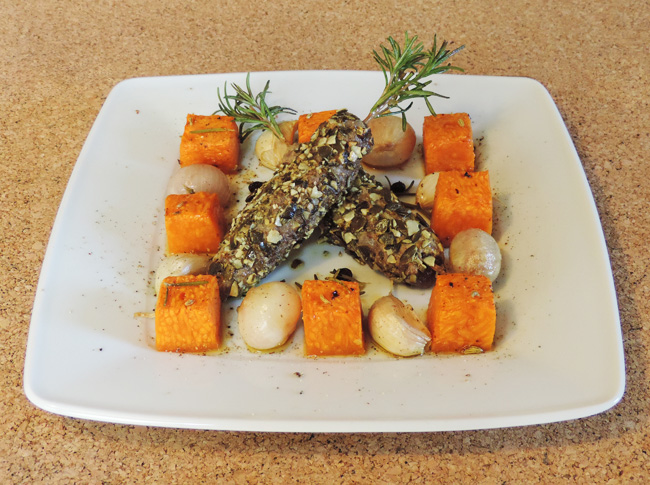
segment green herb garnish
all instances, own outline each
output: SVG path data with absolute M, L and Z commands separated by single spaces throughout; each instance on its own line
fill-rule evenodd
M 224 84 L 223 98 L 218 89 L 219 107 L 218 111 L 234 118 L 239 124 L 239 135 L 242 142 L 253 132 L 259 129 L 268 129 L 279 139 L 284 139 L 275 117 L 282 113 L 297 114 L 295 110 L 289 108 L 277 106 L 269 106 L 266 102 L 270 81 L 267 82 L 263 90 L 255 96 L 252 91 L 250 85 L 250 72 L 246 78 L 246 90 L 234 83 L 230 84 L 237 94 L 227 94 L 227 84 Z M 246 124 L 251 125 L 245 128 Z
M 431 50 L 425 50 L 424 45 L 419 41 L 417 36 L 410 37 L 406 31 L 404 48 L 389 35 L 388 40 L 389 48 L 381 44 L 379 52 L 373 49 L 374 57 L 383 71 L 386 83 L 385 89 L 364 120 L 365 124 L 372 119 L 395 114 L 402 114 L 402 128 L 406 129 L 406 112 L 412 105 L 412 101 L 407 107 L 401 107 L 400 103 L 410 99 L 423 98 L 430 112 L 436 114 L 428 99 L 429 96 L 447 97 L 426 89 L 432 80 L 425 80 L 428 76 L 452 70 L 463 71 L 461 68 L 443 63 L 465 47 L 462 46 L 450 51 L 446 40 L 438 47 L 435 35 Z M 234 118 L 239 124 L 240 140 L 244 141 L 250 134 L 259 129 L 268 129 L 279 139 L 284 139 L 275 117 L 282 113 L 297 114 L 294 109 L 277 106 L 268 106 L 266 102 L 270 81 L 267 82 L 263 90 L 255 96 L 250 87 L 250 73 L 247 73 L 245 89 L 232 82 L 235 94 L 227 94 L 227 84 L 224 84 L 223 98 L 218 89 L 219 107 L 217 111 Z
M 205 128 L 207 129 L 202 129 L 190 131 L 191 134 L 197 134 L 210 133 L 219 132 L 234 131 L 234 130 L 226 128 Z
M 196 281 L 178 282 L 172 283 L 164 282 L 165 289 L 166 293 L 165 292 L 164 306 L 166 306 L 168 302 L 169 288 L 172 287 L 193 286 L 197 286 L 207 284 L 210 282 L 204 280 L 200 280 Z
M 485 351 L 483 349 L 477 346 L 469 346 L 462 350 L 462 353 L 467 355 L 484 353 L 483 352 Z
M 366 123 L 372 119 L 401 113 L 403 130 L 406 128 L 406 111 L 412 106 L 412 102 L 405 108 L 398 105 L 406 100 L 423 97 L 431 114 L 436 114 L 428 99 L 428 96 L 447 97 L 425 89 L 432 82 L 424 80 L 429 76 L 451 70 L 463 70 L 450 64 L 441 64 L 465 47 L 461 46 L 451 51 L 447 49 L 448 42 L 444 40 L 438 49 L 435 35 L 432 50 L 425 50 L 423 44 L 419 42 L 417 36 L 410 37 L 407 31 L 403 48 L 391 36 L 387 39 L 390 47 L 382 46 L 380 52 L 373 51 L 374 57 L 382 69 L 386 84 L 385 89 L 364 120 Z

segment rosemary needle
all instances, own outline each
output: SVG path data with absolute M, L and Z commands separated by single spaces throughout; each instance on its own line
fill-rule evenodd
M 197 134 L 210 133 L 219 132 L 234 131 L 234 130 L 226 128 L 208 128 L 204 129 L 194 130 L 190 131 L 191 134 Z
M 169 288 L 172 287 L 195 286 L 204 285 L 210 283 L 205 280 L 198 280 L 196 281 L 174 282 L 172 283 L 164 282 L 165 290 L 165 297 L 164 301 L 163 306 L 167 306 L 169 294 Z

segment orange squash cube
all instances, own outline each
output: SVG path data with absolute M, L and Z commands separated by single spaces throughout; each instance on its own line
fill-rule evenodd
M 208 164 L 216 166 L 226 173 L 235 173 L 238 167 L 240 155 L 240 145 L 238 128 L 236 123 L 232 117 L 215 115 L 207 116 L 188 114 L 184 132 L 181 138 L 180 149 L 180 163 L 181 167 L 193 164 Z
M 469 352 L 479 349 L 486 351 L 491 350 L 494 337 L 496 324 L 496 310 L 490 280 L 482 275 L 470 275 L 456 273 L 439 275 L 433 288 L 427 313 L 428 326 L 432 336 L 431 347 L 432 352 Z
M 312 136 L 320 125 L 333 116 L 338 110 L 329 110 L 320 112 L 300 115 L 298 121 L 298 143 L 305 143 L 309 142 Z
M 210 275 L 186 275 L 165 278 L 159 290 L 155 314 L 155 333 L 156 349 L 160 351 L 181 352 L 202 352 L 218 349 L 221 343 L 221 305 L 218 282 L 216 276 Z
M 423 132 L 423 148 L 426 174 L 454 170 L 464 172 L 470 172 L 474 170 L 475 157 L 471 122 L 468 113 L 456 113 L 452 114 L 441 114 L 424 117 Z
M 432 210 L 431 227 L 440 239 L 444 247 L 449 247 L 451 241 L 455 235 L 464 230 L 472 228 L 482 229 L 490 235 L 492 230 L 493 214 L 492 197 L 488 171 L 472 172 L 465 172 L 450 171 L 439 173 Z
M 355 282 L 320 280 L 306 280 L 302 287 L 302 299 L 306 354 L 317 356 L 350 355 L 359 355 L 365 352 L 362 327 L 362 311 L 359 284 Z
M 167 248 L 169 253 L 216 253 L 225 233 L 225 226 L 224 213 L 217 194 L 204 192 L 199 192 L 192 194 L 172 194 L 166 197 L 165 204 L 165 221 L 167 237 Z

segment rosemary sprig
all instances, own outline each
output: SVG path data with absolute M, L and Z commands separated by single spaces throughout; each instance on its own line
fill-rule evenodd
M 219 112 L 232 117 L 239 123 L 239 137 L 242 142 L 253 132 L 259 129 L 266 129 L 272 131 L 279 139 L 283 137 L 275 117 L 284 112 L 295 116 L 296 111 L 290 108 L 275 106 L 269 106 L 266 102 L 270 81 L 267 82 L 263 90 L 255 96 L 252 91 L 250 85 L 250 72 L 246 78 L 246 90 L 234 83 L 230 84 L 237 94 L 227 94 L 227 83 L 224 84 L 223 98 L 218 88 L 217 93 L 219 100 Z
M 380 66 L 384 75 L 386 86 L 381 95 L 364 120 L 366 123 L 372 119 L 401 113 L 403 128 L 407 127 L 405 113 L 412 106 L 412 102 L 404 108 L 398 105 L 407 100 L 415 98 L 424 98 L 429 111 L 436 114 L 428 99 L 429 96 L 447 97 L 425 89 L 431 82 L 424 79 L 431 75 L 452 70 L 462 71 L 461 68 L 447 64 L 443 65 L 449 58 L 464 48 L 464 45 L 451 51 L 447 48 L 448 44 L 445 40 L 438 48 L 436 35 L 431 50 L 425 50 L 417 35 L 410 37 L 406 31 L 403 49 L 391 36 L 387 38 L 390 48 L 382 45 L 380 53 L 373 49 L 373 56 Z

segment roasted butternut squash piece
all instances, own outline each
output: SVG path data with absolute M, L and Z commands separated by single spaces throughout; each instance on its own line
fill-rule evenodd
M 166 197 L 165 204 L 165 221 L 167 237 L 167 248 L 169 253 L 215 253 L 225 233 L 224 213 L 217 194 L 204 192 L 198 192 L 193 194 L 172 194 Z
M 492 230 L 493 214 L 492 198 L 488 171 L 466 172 L 449 171 L 439 173 L 433 204 L 431 226 L 440 239 L 444 247 L 449 247 L 454 236 L 465 229 L 478 228 L 490 234 Z
M 237 171 L 240 155 L 240 147 L 239 134 L 237 125 L 232 117 L 215 115 L 207 116 L 188 114 L 186 123 L 180 146 L 180 163 L 181 167 L 193 164 L 208 164 L 216 166 L 226 173 L 233 173 Z
M 470 172 L 474 170 L 475 157 L 471 122 L 468 113 L 456 113 L 452 114 L 441 114 L 424 117 L 423 134 L 423 146 L 426 174 L 437 172 L 454 170 L 464 172 Z
M 359 355 L 365 352 L 362 327 L 362 313 L 359 284 L 355 282 L 320 280 L 306 280 L 302 287 L 302 303 L 306 354 L 317 356 L 348 355 Z
M 216 349 L 221 345 L 220 318 L 221 304 L 218 284 L 216 276 L 210 275 L 185 275 L 166 277 L 159 290 L 155 314 L 155 334 L 156 348 L 160 351 L 183 352 L 203 352 Z
M 333 116 L 338 110 L 329 110 L 320 112 L 300 115 L 298 121 L 298 143 L 307 143 L 320 125 L 321 124 Z
M 432 352 L 452 352 L 473 353 L 490 350 L 494 339 L 496 320 L 496 310 L 490 280 L 482 275 L 470 275 L 456 273 L 450 274 L 438 275 L 436 283 L 432 291 L 427 314 L 428 325 L 432 336 L 431 347 Z

